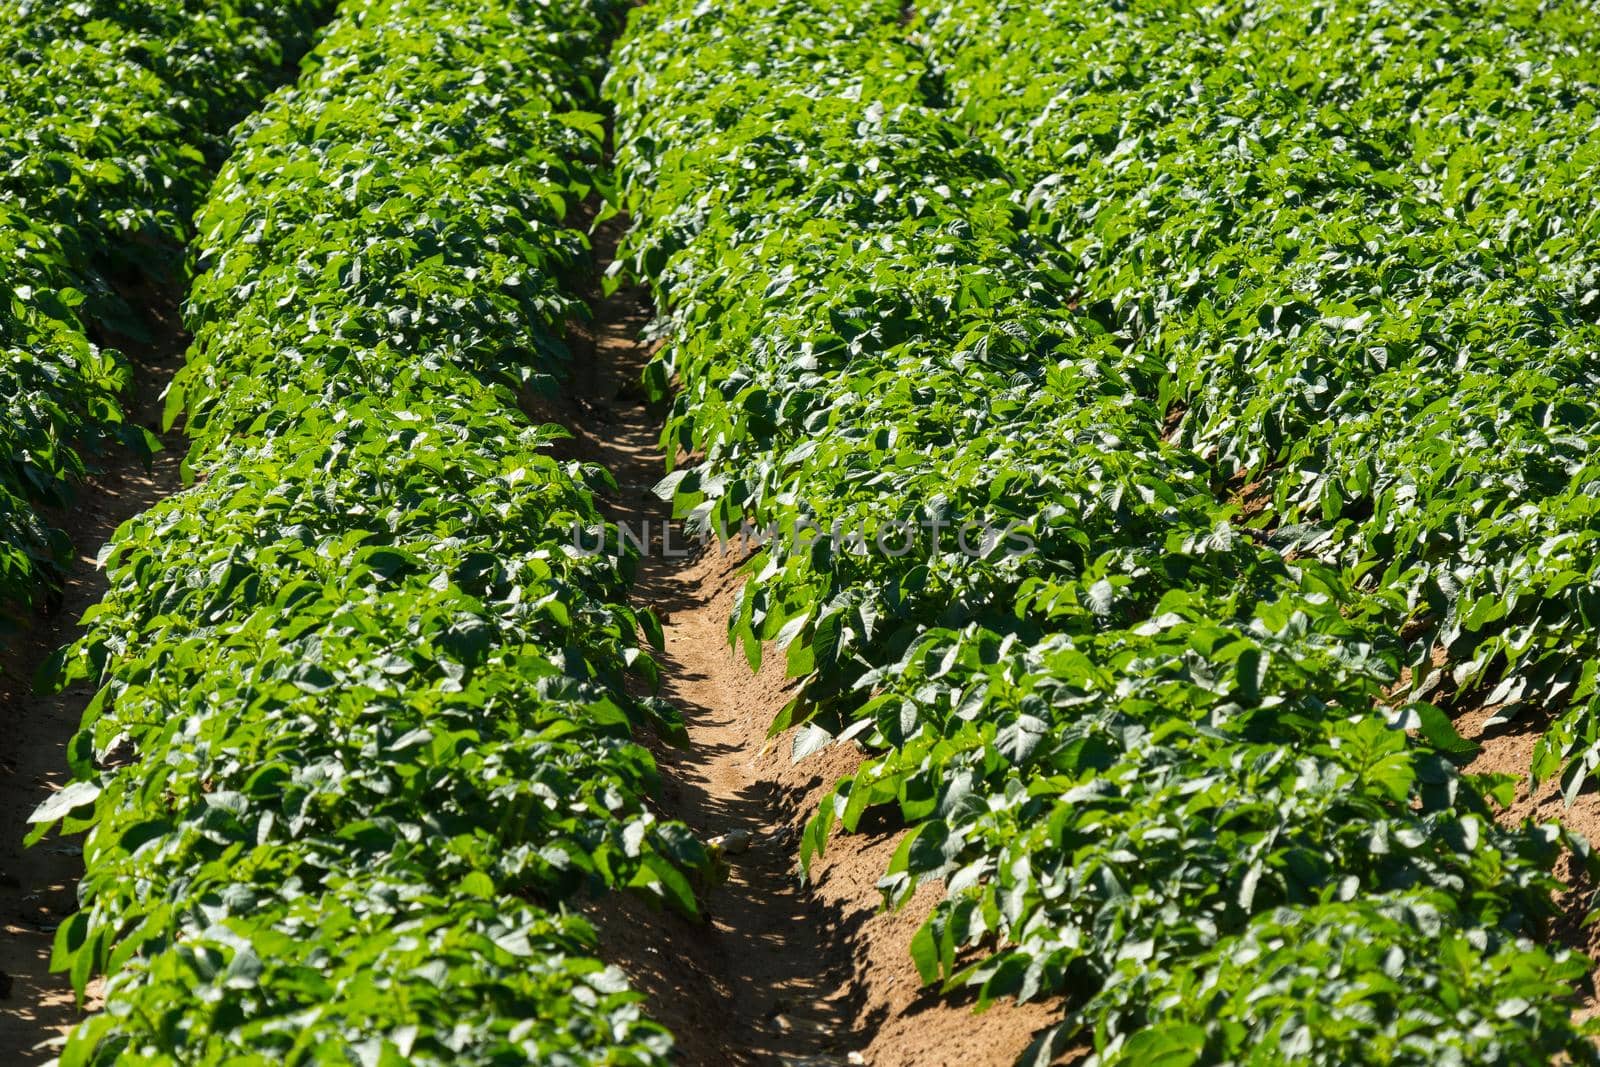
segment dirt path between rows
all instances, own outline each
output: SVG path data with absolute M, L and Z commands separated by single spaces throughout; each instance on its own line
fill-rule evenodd
M 634 599 L 661 615 L 665 638 L 662 695 L 684 713 L 691 744 L 683 749 L 653 744 L 664 781 L 661 815 L 682 820 L 704 837 L 731 839 L 728 879 L 703 896 L 709 921 L 699 925 L 618 895 L 589 909 L 601 935 L 603 958 L 618 964 L 647 996 L 649 1014 L 675 1031 L 682 1062 L 693 1065 L 782 1064 L 815 1067 L 849 1064 L 985 1067 L 1012 1064 L 1036 1031 L 1058 1017 L 1050 1005 L 998 1006 L 982 1014 L 921 989 L 907 950 L 911 937 L 938 897 L 937 887 L 926 886 L 900 914 L 884 913 L 877 884 L 901 835 L 898 827 L 882 822 L 833 843 L 805 886 L 797 874 L 799 831 L 829 787 L 863 758 L 855 747 L 830 749 L 792 766 L 789 738 L 766 739 L 767 727 L 792 693 L 777 655 L 756 675 L 726 641 L 726 619 L 742 579 L 737 558 L 714 547 L 691 552 L 678 529 L 663 537 L 671 511 L 652 491 L 665 469 L 658 441 L 662 414 L 645 405 L 637 381 L 651 350 L 639 337 L 653 315 L 647 294 L 634 288 L 594 302 L 597 319 L 579 345 L 571 407 L 561 415 L 578 436 L 572 453 L 607 466 L 621 489 L 605 502 L 609 516 L 649 540 Z M 596 235 L 597 255 L 608 263 L 623 227 L 614 221 Z
M 0 935 L 0 1065 L 44 1063 L 55 1054 L 52 1047 L 81 1016 L 67 975 L 51 973 L 48 965 L 55 927 L 76 909 L 76 887 L 83 868 L 78 841 L 54 836 L 29 849 L 22 848 L 31 811 L 70 778 L 66 748 L 96 687 L 83 683 L 57 695 L 38 695 L 31 683 L 41 664 L 82 632 L 77 620 L 105 594 L 106 582 L 95 556 L 121 523 L 142 512 L 181 486 L 179 468 L 185 446 L 181 433 L 164 436 L 164 448 L 150 468 L 129 455 L 106 456 L 99 463 L 100 472 L 79 490 L 76 507 L 51 519 L 69 534 L 77 556 L 67 575 L 60 607 L 13 640 L 0 655 Z M 160 431 L 161 394 L 180 364 L 187 339 L 181 332 L 176 308 L 171 301 L 150 313 L 159 344 L 139 353 L 135 368 L 136 393 L 126 400 L 131 417 L 154 431 Z

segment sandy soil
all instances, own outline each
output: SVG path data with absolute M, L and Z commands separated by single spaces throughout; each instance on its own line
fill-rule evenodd
M 1534 786 L 1529 772 L 1535 747 L 1549 721 L 1547 716 L 1531 715 L 1485 729 L 1484 724 L 1499 708 L 1487 707 L 1469 710 L 1454 720 L 1459 733 L 1482 746 L 1464 770 L 1476 774 L 1508 774 L 1518 779 L 1516 800 L 1500 814 L 1500 821 L 1511 826 L 1530 819 L 1538 823 L 1556 822 L 1581 835 L 1593 845 L 1600 846 L 1600 795 L 1590 783 L 1568 806 L 1559 776 Z M 1600 961 L 1600 924 L 1585 927 L 1584 921 L 1600 903 L 1600 886 L 1586 871 L 1576 868 L 1569 853 L 1561 860 L 1556 872 L 1569 889 L 1557 899 L 1564 910 L 1563 920 L 1552 933 L 1554 943 L 1586 954 L 1593 960 Z M 1600 1014 L 1600 973 L 1593 969 L 1575 1012 L 1582 1017 Z

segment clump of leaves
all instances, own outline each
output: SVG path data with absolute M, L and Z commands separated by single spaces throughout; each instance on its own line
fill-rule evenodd
M 947 894 L 912 942 L 925 981 L 976 988 L 980 999 L 1066 995 L 1069 1014 L 1039 1048 L 1092 1039 L 1103 1059 L 1225 1060 L 1279 1047 L 1320 1062 L 1593 1058 L 1588 1026 L 1571 1022 L 1563 1002 L 1584 962 L 1534 945 L 1554 917 L 1552 864 L 1563 845 L 1587 863 L 1585 843 L 1552 827 L 1499 828 L 1492 815 L 1505 783 L 1464 778 L 1451 760 L 1470 751 L 1425 689 L 1384 717 L 1377 710 L 1415 650 L 1413 592 L 1290 536 L 1229 490 L 1239 472 L 1268 474 L 1192 426 L 1249 411 L 1243 390 L 1268 377 L 1296 399 L 1323 395 L 1270 347 L 1242 361 L 1222 326 L 1200 336 L 1164 332 L 1194 282 L 1238 273 L 1252 246 L 1196 264 L 1261 196 L 1238 188 L 1235 156 L 1257 131 L 1225 123 L 1167 179 L 1132 164 L 1146 186 L 1121 173 L 1141 122 L 1183 133 L 1210 85 L 1267 66 L 1243 47 L 1231 67 L 1191 61 L 1184 82 L 1142 88 L 1140 39 L 1102 28 L 1088 49 L 1053 24 L 1061 10 L 970 0 L 929 24 L 964 27 L 932 65 L 908 42 L 899 4 L 655 2 L 633 21 L 607 85 L 617 109 L 619 188 L 635 222 L 626 267 L 655 286 L 665 347 L 646 384 L 677 394 L 664 438 L 669 456 L 693 456 L 659 487 L 692 522 L 730 531 L 746 520 L 785 532 L 755 557 L 729 627 L 754 664 L 775 641 L 802 690 L 773 727 L 797 726 L 796 758 L 839 737 L 860 740 L 871 757 L 826 800 L 804 835 L 805 861 L 874 808 L 893 807 L 909 827 L 882 885 L 891 904 L 936 879 Z M 1203 22 L 1209 48 L 1252 39 L 1257 7 L 1181 9 L 1172 27 L 1154 4 L 1072 14 L 1072 33 L 1098 20 L 1176 37 Z M 1247 321 L 1296 337 L 1363 337 L 1362 308 L 1288 316 L 1250 302 Z M 1283 930 L 1298 930 L 1349 966 L 1343 984 L 1308 994 Z M 1053 124 L 1086 131 L 1032 198 L 1017 192 L 1018 159 L 1061 146 Z M 972 548 L 927 533 L 972 521 L 1024 534 L 1029 552 L 994 537 Z M 1274 127 L 1274 166 L 1310 176 L 1328 162 Z M 924 532 L 911 550 L 888 552 L 873 533 L 909 527 Z M 1078 100 L 1097 93 L 1127 104 L 1121 126 Z M 1044 60 L 1069 66 L 1083 84 L 1036 83 Z M 1204 231 L 1161 228 L 1191 206 L 1208 211 Z M 1250 991 L 1282 989 L 1300 1010 L 1288 1016 Z M 1310 422 L 1279 423 L 1286 448 L 1311 435 Z M 1262 229 L 1263 253 L 1295 247 L 1289 235 Z M 1351 944 L 1349 930 L 1370 918 L 1370 943 Z M 1010 70 L 1008 44 L 1036 65 Z M 1397 130 L 1416 110 L 1388 104 Z M 1421 45 L 1435 67 L 1443 35 Z M 975 139 L 953 118 L 995 133 Z
M 590 489 L 605 473 L 549 455 L 556 430 L 530 426 L 514 407 L 519 392 L 561 372 L 564 324 L 583 309 L 570 288 L 587 247 L 571 222 L 600 154 L 600 120 L 586 110 L 616 14 L 608 4 L 531 5 L 470 0 L 357 0 L 326 30 L 301 80 L 239 129 L 234 153 L 198 218 L 200 275 L 187 310 L 196 341 L 168 408 L 187 416 L 197 485 L 127 524 L 104 556 L 112 588 L 90 615 L 88 636 L 60 658 L 58 683 L 91 677 L 102 686 L 70 748 L 76 780 L 34 814 L 39 828 L 87 829 L 81 911 L 60 927 L 55 959 L 78 983 L 107 972 L 106 1007 L 68 1038 L 64 1065 L 139 1060 L 226 1063 L 308 1059 L 391 1063 L 662 1063 L 671 1045 L 618 973 L 595 961 L 593 931 L 565 911 L 572 895 L 623 886 L 695 915 L 693 880 L 712 869 L 705 846 L 649 808 L 657 769 L 632 732 L 646 722 L 669 739 L 683 732 L 669 708 L 628 697 L 624 679 L 656 672 L 642 641 L 660 626 L 625 603 L 633 557 L 579 552 L 571 531 L 603 525 Z
M 75 4 L 15 4 L 0 32 L 7 62 L 0 72 L 0 153 L 8 162 L 0 178 L 0 405 L 7 415 L 0 425 L 0 628 L 20 614 L 58 577 L 72 547 L 39 510 L 66 506 L 96 458 L 115 448 L 148 456 L 159 446 L 149 431 L 128 421 L 117 399 L 130 382 L 131 365 L 105 339 L 148 341 L 143 317 L 120 295 L 136 282 L 168 285 L 181 274 L 190 218 L 207 189 L 228 130 L 278 79 L 282 66 L 307 47 L 324 0 L 199 4 L 173 0 L 135 5 L 89 0 Z
M 1393 595 L 1385 623 L 1405 632 L 1413 694 L 1456 707 L 1491 706 L 1498 724 L 1540 708 L 1559 710 L 1533 755 L 1536 779 L 1562 774 L 1571 798 L 1600 761 L 1600 690 L 1596 689 L 1600 579 L 1595 563 L 1600 315 L 1595 213 L 1583 193 L 1600 169 L 1593 128 L 1600 111 L 1600 82 L 1592 62 L 1600 25 L 1589 6 L 1497 2 L 1466 8 L 1423 0 L 1384 2 L 1032 5 L 953 0 L 924 6 L 922 30 L 953 103 L 1021 185 L 1033 228 L 1056 236 L 1072 259 L 1071 289 L 1112 317 L 1133 350 L 1170 369 L 1162 394 L 1182 411 L 1174 436 L 1217 462 L 1224 482 L 1253 487 L 1252 527 L 1270 532 L 1275 548 L 1341 565 L 1352 584 Z

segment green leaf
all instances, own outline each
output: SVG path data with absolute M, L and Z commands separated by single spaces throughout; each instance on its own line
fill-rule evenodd
M 98 781 L 72 781 L 40 803 L 28 817 L 28 822 L 49 824 L 67 816 L 80 809 L 94 803 L 103 789 Z
M 1199 1062 L 1205 1050 L 1206 1032 L 1196 1024 L 1161 1025 L 1138 1031 L 1129 1037 L 1120 1054 L 1125 1062 L 1153 1067 L 1186 1067 Z

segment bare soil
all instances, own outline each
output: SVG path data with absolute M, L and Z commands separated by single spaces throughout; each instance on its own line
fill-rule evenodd
M 576 388 L 558 416 L 576 432 L 571 454 L 606 464 L 621 488 L 606 504 L 612 519 L 652 531 L 634 598 L 661 615 L 665 637 L 663 694 L 684 713 L 691 742 L 684 750 L 653 743 L 664 781 L 661 814 L 682 820 L 707 839 L 729 835 L 749 844 L 728 853 L 729 877 L 705 896 L 706 922 L 698 923 L 619 895 L 587 908 L 601 935 L 603 957 L 621 967 L 647 996 L 649 1013 L 675 1031 L 682 1061 L 694 1065 L 753 1064 L 828 1065 L 1010 1065 L 1039 1030 L 1060 1016 L 1054 1005 L 996 1006 L 983 1013 L 923 990 L 908 953 L 910 938 L 938 898 L 938 886 L 925 886 L 901 912 L 886 912 L 877 884 L 899 839 L 900 829 L 885 823 L 834 839 L 806 885 L 798 870 L 799 831 L 825 793 L 863 758 L 856 746 L 829 748 L 795 766 L 788 736 L 767 739 L 768 726 L 793 693 L 778 656 L 768 656 L 759 674 L 728 644 L 726 623 L 742 578 L 739 558 L 714 547 L 690 551 L 680 530 L 662 537 L 671 510 L 651 490 L 666 469 L 659 443 L 660 414 L 647 408 L 635 383 L 651 349 L 638 339 L 652 316 L 647 295 L 637 289 L 595 301 L 597 320 L 577 346 Z M 597 252 L 605 259 L 622 228 L 614 222 L 597 234 Z
M 77 555 L 65 578 L 60 605 L 0 650 L 0 923 L 0 1065 L 45 1063 L 69 1028 L 96 1005 L 97 984 L 90 987 L 88 1000 L 81 1011 L 66 975 L 50 972 L 48 964 L 55 928 L 77 908 L 76 889 L 83 867 L 78 840 L 53 837 L 24 850 L 28 816 L 37 805 L 69 780 L 66 750 L 95 687 L 81 684 L 54 696 L 37 693 L 32 682 L 41 665 L 82 632 L 77 620 L 106 592 L 104 572 L 95 564 L 98 551 L 120 525 L 179 488 L 183 446 L 181 433 L 163 437 L 164 449 L 149 466 L 127 454 L 101 457 L 98 472 L 80 490 L 74 507 L 51 518 L 69 535 Z M 147 304 L 158 343 L 136 351 L 136 393 L 125 400 L 131 416 L 153 431 L 160 431 L 161 395 L 179 365 L 186 343 L 173 302 L 154 300 Z
M 1481 703 L 1477 694 L 1461 694 L 1446 671 L 1439 685 L 1426 698 L 1453 710 L 1452 723 L 1459 734 L 1480 747 L 1462 769 L 1470 775 L 1507 775 L 1517 780 L 1512 804 L 1496 813 L 1499 823 L 1511 828 L 1529 821 L 1539 824 L 1557 823 L 1593 844 L 1600 842 L 1600 797 L 1591 781 L 1569 806 L 1559 776 L 1534 785 L 1531 770 L 1535 748 L 1555 717 L 1551 709 L 1529 709 L 1505 722 L 1495 722 L 1505 705 Z M 1588 956 L 1592 964 L 1587 979 L 1578 989 L 1573 1014 L 1580 1019 L 1600 1015 L 1600 924 L 1585 925 L 1587 919 L 1600 903 L 1600 884 L 1565 850 L 1554 871 L 1565 888 L 1555 899 L 1562 913 L 1554 928 L 1545 932 L 1550 949 L 1568 949 Z M 1386 694 L 1391 700 L 1402 699 L 1411 689 L 1414 671 L 1406 666 Z M 1450 662 L 1446 649 L 1436 645 L 1431 654 L 1431 668 L 1442 670 Z
M 1491 727 L 1483 726 L 1500 709 L 1491 706 L 1473 709 L 1454 719 L 1458 732 L 1482 746 L 1464 770 L 1473 774 L 1506 774 L 1517 778 L 1516 799 L 1499 817 L 1505 825 L 1518 825 L 1529 819 L 1539 824 L 1556 822 L 1594 844 L 1600 843 L 1600 795 L 1591 784 L 1567 805 L 1559 775 L 1534 786 L 1530 772 L 1535 747 L 1548 724 L 1548 716 L 1533 714 Z M 1600 885 L 1568 855 L 1563 856 L 1556 873 L 1568 889 L 1556 899 L 1565 912 L 1562 921 L 1553 932 L 1554 947 L 1567 947 L 1600 962 L 1600 924 L 1585 926 L 1584 921 L 1600 903 Z M 1600 1015 L 1600 973 L 1593 967 L 1574 1011 L 1581 1017 Z

